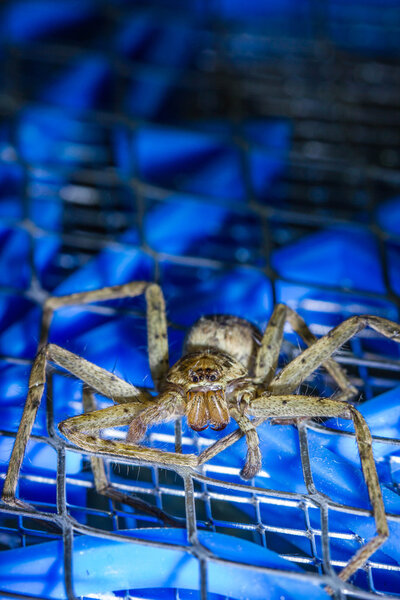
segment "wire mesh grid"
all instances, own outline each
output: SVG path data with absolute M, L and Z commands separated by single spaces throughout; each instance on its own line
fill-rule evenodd
M 0 337 L 4 404 L 1 453 L 5 468 L 22 409 L 29 369 L 36 350 L 41 305 L 46 297 L 139 279 L 158 280 L 167 296 L 171 359 L 178 358 L 187 327 L 204 312 L 237 313 L 264 327 L 275 302 L 285 302 L 300 312 L 317 336 L 354 313 L 372 313 L 398 321 L 400 260 L 398 97 L 398 7 L 389 3 L 384 14 L 372 4 L 350 14 L 340 2 L 290 5 L 292 18 L 275 9 L 261 21 L 237 22 L 244 6 L 212 3 L 197 9 L 173 5 L 149 8 L 121 3 L 70 3 L 48 4 L 6 2 L 2 18 L 9 36 L 3 47 L 1 110 L 2 232 L 2 333 Z M 55 425 L 65 417 L 82 412 L 82 387 L 56 369 L 48 380 L 46 401 L 40 408 L 20 479 L 18 496 L 37 509 L 1 507 L 1 539 L 4 550 L 2 597 L 44 598 L 84 596 L 242 598 L 325 596 L 324 587 L 331 584 L 338 598 L 390 597 L 400 591 L 397 537 L 399 524 L 399 443 L 395 388 L 399 381 L 398 347 L 367 330 L 336 354 L 358 388 L 374 438 L 374 449 L 391 531 L 390 540 L 349 583 L 339 585 L 333 575 L 375 531 L 366 490 L 360 478 L 353 433 L 344 422 L 302 423 L 298 426 L 262 425 L 263 472 L 248 485 L 238 477 L 246 450 L 242 442 L 190 475 L 124 460 L 105 459 L 106 472 L 115 489 L 135 498 L 137 508 L 98 495 L 90 468 L 90 457 L 61 438 Z M 51 328 L 51 340 L 140 385 L 151 385 L 146 358 L 144 305 L 138 300 L 104 303 L 59 311 Z M 167 424 L 151 430 L 147 442 L 171 451 L 180 435 L 184 451 L 201 451 L 213 442 L 216 434 L 194 435 L 183 422 L 183 431 Z M 335 390 L 332 381 L 322 372 L 306 384 L 310 393 L 327 395 Z M 299 352 L 298 340 L 288 331 L 281 359 L 283 365 Z M 45 567 L 44 576 L 32 558 L 32 544 Z M 157 529 L 171 519 L 179 527 Z M 368 49 L 359 30 L 370 33 Z M 160 563 L 171 566 L 166 580 Z

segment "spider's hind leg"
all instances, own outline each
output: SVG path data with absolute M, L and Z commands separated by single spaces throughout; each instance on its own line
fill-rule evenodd
M 339 574 L 339 578 L 345 581 L 359 568 L 363 566 L 370 556 L 385 542 L 389 535 L 389 532 L 382 495 L 372 450 L 372 437 L 369 428 L 362 415 L 353 406 L 349 406 L 351 418 L 354 424 L 357 442 L 363 474 L 368 490 L 369 496 L 373 509 L 373 513 L 376 525 L 377 535 L 360 548 Z

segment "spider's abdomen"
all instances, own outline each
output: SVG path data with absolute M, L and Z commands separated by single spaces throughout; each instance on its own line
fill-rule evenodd
M 244 319 L 235 316 L 225 315 L 208 315 L 200 318 L 191 328 L 186 339 L 185 344 L 184 352 L 188 353 L 210 349 L 218 350 L 233 357 L 238 361 L 250 372 L 253 370 L 255 353 L 257 348 L 260 344 L 261 338 L 261 334 L 257 327 Z

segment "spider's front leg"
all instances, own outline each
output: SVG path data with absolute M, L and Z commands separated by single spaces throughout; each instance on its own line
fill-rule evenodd
M 30 375 L 28 387 L 28 394 L 10 459 L 2 494 L 2 500 L 8 504 L 14 505 L 21 504 L 15 497 L 17 483 L 25 450 L 42 397 L 46 382 L 46 368 L 48 361 L 64 368 L 102 395 L 112 398 L 118 402 L 124 403 L 128 402 L 135 407 L 136 413 L 148 404 L 150 396 L 146 393 L 131 385 L 109 372 L 54 344 L 48 344 L 39 352 L 34 361 Z M 115 406 L 115 414 L 119 414 L 122 419 L 125 404 Z M 130 420 L 135 415 L 131 412 Z M 82 415 L 83 420 L 88 416 Z
M 69 440 L 82 449 L 97 453 L 136 459 L 161 465 L 172 465 L 182 467 L 195 467 L 199 464 L 197 455 L 167 452 L 142 446 L 138 443 L 144 436 L 148 426 L 161 422 L 166 422 L 184 416 L 184 403 L 175 392 L 166 391 L 139 409 L 137 403 L 127 403 L 106 408 L 70 418 L 59 424 L 59 429 Z M 103 439 L 97 434 L 101 429 L 126 425 L 130 424 L 127 441 L 123 442 L 107 439 Z
M 61 296 L 52 296 L 47 299 L 44 306 L 41 327 L 39 349 L 43 347 L 47 342 L 51 323 L 55 310 L 68 306 L 88 304 L 103 301 L 136 297 L 145 293 L 146 303 L 147 333 L 150 368 L 154 383 L 157 389 L 169 367 L 167 327 L 165 303 L 162 291 L 158 284 L 145 281 L 131 281 L 129 283 Z
M 144 281 L 135 281 L 125 284 L 57 297 L 49 297 L 44 305 L 40 336 L 39 351 L 33 363 L 29 380 L 28 393 L 9 463 L 1 499 L 8 504 L 15 505 L 22 503 L 15 496 L 20 469 L 25 451 L 45 386 L 45 375 L 47 360 L 52 361 L 68 370 L 94 389 L 118 402 L 126 402 L 135 399 L 146 402 L 148 394 L 123 381 L 112 374 L 57 346 L 47 344 L 50 326 L 55 310 L 62 307 L 135 296 L 145 293 L 147 308 L 148 340 L 150 368 L 155 386 L 161 381 L 169 367 L 167 329 L 164 298 L 161 290 L 157 284 Z
M 133 507 L 134 509 L 152 515 L 165 523 L 163 524 L 178 527 L 182 527 L 182 523 L 178 521 L 166 513 L 159 507 L 151 505 L 132 493 L 128 494 L 116 489 L 109 480 L 107 474 L 103 458 L 92 454 L 90 457 L 91 466 L 94 478 L 94 482 L 95 488 L 98 493 L 107 497 L 113 501 Z M 94 394 L 87 388 L 84 387 L 82 397 L 85 413 L 94 412 L 96 409 Z M 144 409 L 141 403 L 135 403 L 134 412 L 136 414 Z
M 276 417 L 285 418 L 319 417 L 323 418 L 332 417 L 351 419 L 354 425 L 362 470 L 367 487 L 376 525 L 377 535 L 360 548 L 338 575 L 344 582 L 359 568 L 363 566 L 368 559 L 387 539 L 389 532 L 382 495 L 372 449 L 372 438 L 369 428 L 362 415 L 352 405 L 330 398 L 311 397 L 290 394 L 277 396 L 266 393 L 256 398 L 249 404 L 247 411 L 248 415 L 264 419 Z

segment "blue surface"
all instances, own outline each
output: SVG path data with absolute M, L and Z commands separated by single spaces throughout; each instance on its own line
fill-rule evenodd
M 381 268 L 375 240 L 373 236 L 359 230 L 348 227 L 347 229 L 335 231 L 323 231 L 302 239 L 299 243 L 291 244 L 274 254 L 272 262 L 279 275 L 295 281 L 306 282 L 345 289 L 376 292 L 384 294 L 385 290 Z
M 74 25 L 85 23 L 95 14 L 95 3 L 91 0 L 60 0 L 55 3 L 51 0 L 37 0 L 33 2 L 23 0 L 10 3 L 3 11 L 2 25 L 3 33 L 14 42 L 27 42 L 40 37 L 45 34 L 52 34 Z
M 126 0 L 115 1 L 124 18 L 106 20 L 96 1 L 6 2 L 0 16 L 2 58 L 7 55 L 7 43 L 14 44 L 26 61 L 15 86 L 25 103 L 0 125 L 0 326 L 2 430 L 16 432 L 27 390 L 29 365 L 19 361 L 32 360 L 37 348 L 42 298 L 48 293 L 59 295 L 142 279 L 160 279 L 167 301 L 172 362 L 180 356 L 186 328 L 203 314 L 228 313 L 246 318 L 263 329 L 277 300 L 298 309 L 307 321 L 325 331 L 353 314 L 370 313 L 399 321 L 397 298 L 388 291 L 400 294 L 400 200 L 393 190 L 382 192 L 382 201 L 371 217 L 382 232 L 381 242 L 388 266 L 387 283 L 375 232 L 367 227 L 370 193 L 360 186 L 353 222 L 334 227 L 324 226 L 324 218 L 337 210 L 325 194 L 325 182 L 314 181 L 317 170 L 303 173 L 316 187 L 295 192 L 305 201 L 312 199 L 318 220 L 303 225 L 284 221 L 302 205 L 293 204 L 293 158 L 299 150 L 299 124 L 280 114 L 249 118 L 243 103 L 243 119 L 222 118 L 220 104 L 230 103 L 211 88 L 218 72 L 216 32 L 220 19 L 228 34 L 224 40 L 225 59 L 241 66 L 267 59 L 274 62 L 281 49 L 279 77 L 288 77 L 286 92 L 296 90 L 290 101 L 302 103 L 303 71 L 283 60 L 291 44 L 300 41 L 299 62 L 308 42 L 321 36 L 314 1 L 253 2 L 214 0 L 209 3 L 153 0 L 150 7 Z M 77 595 L 133 590 L 140 596 L 168 599 L 177 587 L 181 598 L 192 598 L 198 587 L 198 561 L 185 550 L 115 542 L 82 535 L 74 540 L 74 582 Z M 137 385 L 152 385 L 147 356 L 143 298 L 106 304 L 121 311 L 118 317 L 76 306 L 58 311 L 49 338 Z M 327 1 L 322 36 L 338 48 L 376 56 L 394 57 L 399 52 L 398 3 L 391 0 L 384 3 Z M 313 475 L 317 488 L 337 502 L 370 509 L 354 439 L 308 430 Z M 285 532 L 274 534 L 274 551 L 238 538 L 237 514 L 254 524 L 258 520 L 253 503 L 236 501 L 241 492 L 226 491 L 227 502 L 235 511 L 230 536 L 200 530 L 200 541 L 219 558 L 302 573 L 300 567 L 279 557 L 279 551 L 313 559 L 309 539 Z M 33 560 L 31 547 L 3 551 L 0 565 L 2 591 L 64 598 L 61 542 L 36 544 Z M 209 561 L 208 586 L 211 600 L 248 597 L 251 580 L 251 599 L 264 598 L 266 588 L 271 599 L 327 596 L 320 587 L 272 574 Z M 306 493 L 301 467 L 297 429 L 265 423 L 259 430 L 265 472 L 254 480 L 256 485 L 286 492 Z M 115 213 L 109 213 L 102 242 L 90 260 L 70 264 L 65 240 L 69 213 L 76 209 L 74 198 L 87 210 L 100 198 L 123 209 L 126 222 L 114 235 Z M 374 435 L 399 439 L 399 388 L 390 389 L 364 366 L 357 370 L 366 400 L 360 407 Z M 20 481 L 19 496 L 55 510 L 56 451 L 43 441 L 31 440 L 21 474 L 36 477 Z M 400 468 L 389 457 L 400 457 L 399 446 L 375 442 L 374 447 L 386 510 L 399 515 Z M 54 375 L 54 423 L 81 412 L 81 385 L 73 380 Z M 74 477 L 90 482 L 79 453 L 67 452 L 68 498 L 73 516 L 87 509 L 86 487 L 73 485 Z M 297 507 L 260 503 L 262 523 L 294 529 L 303 527 L 304 512 Z M 220 480 L 242 483 L 238 475 L 212 470 L 216 467 L 242 468 L 247 447 L 243 440 L 209 462 L 207 474 Z M 354 517 L 329 509 L 330 529 L 370 539 L 375 533 L 371 517 Z M 398 344 L 362 335 L 350 345 L 357 357 L 368 351 L 396 361 L 400 357 Z M 125 532 L 130 536 L 188 547 L 184 531 L 141 529 Z M 373 559 L 395 567 L 400 564 L 398 523 L 390 522 L 391 536 Z M 372 570 L 375 589 L 399 593 L 399 572 Z M 348 558 L 358 549 L 357 540 L 331 539 L 332 559 Z M 188 118 L 184 96 L 200 71 L 204 80 L 191 99 L 199 103 Z M 0 76 L 0 86 L 5 99 L 13 98 L 12 61 Z M 12 437 L 0 437 L 0 472 L 4 474 L 12 448 Z M 32 433 L 47 438 L 46 403 L 41 405 Z M 61 45 L 67 52 L 30 57 L 30 46 Z M 320 511 L 308 509 L 313 530 L 320 530 Z M 320 394 L 332 394 L 320 375 L 313 383 Z M 330 427 L 351 431 L 348 421 L 328 421 Z M 151 430 L 173 437 L 172 423 Z M 163 438 L 152 442 L 155 447 L 172 450 L 172 444 Z M 200 439 L 213 440 L 227 433 L 205 431 Z M 358 586 L 369 587 L 364 572 L 353 578 Z M 213 519 L 222 528 L 231 515 Z M 145 489 L 153 488 L 153 481 L 139 481 Z M 316 535 L 317 553 L 321 558 L 320 537 Z M 184 422 L 184 436 L 194 436 Z M 42 296 L 35 295 L 35 287 L 42 287 Z M 288 339 L 297 345 L 297 339 L 289 332 Z M 312 153 L 301 159 L 313 163 Z M 312 97 L 303 106 L 306 115 Z
M 173 588 L 198 590 L 199 573 L 197 560 L 182 550 L 174 550 L 173 545 L 187 546 L 186 533 L 181 530 L 153 530 L 126 531 L 133 538 L 156 540 L 170 544 L 170 548 L 155 547 L 141 544 L 117 542 L 86 536 L 79 537 L 74 543 L 74 574 L 75 590 L 78 595 L 101 594 L 121 589 L 161 588 L 164 595 L 164 589 Z M 61 574 L 63 562 L 62 542 L 49 542 L 40 545 L 33 558 L 31 549 L 27 548 L 7 551 L 3 554 L 0 569 L 3 589 L 10 592 L 43 595 L 53 599 L 66 598 Z M 277 600 L 286 590 L 285 578 L 271 573 L 263 573 L 236 567 L 232 564 L 220 564 L 210 561 L 208 567 L 208 589 L 213 600 L 217 594 L 240 600 L 248 593 L 248 581 L 251 576 L 251 597 L 255 600 L 265 598 L 265 589 L 268 588 L 269 597 Z M 215 556 L 229 561 L 238 560 L 244 564 L 298 571 L 296 567 L 266 549 L 242 540 L 236 540 L 234 545 L 230 537 L 209 532 L 199 532 L 199 542 Z M 313 599 L 330 597 L 320 588 L 299 580 L 295 581 L 297 593 L 307 593 L 308 597 Z M 149 564 L 158 566 L 150 570 L 142 567 Z M 52 574 L 44 580 L 39 574 Z M 288 593 L 287 598 L 299 597 Z

